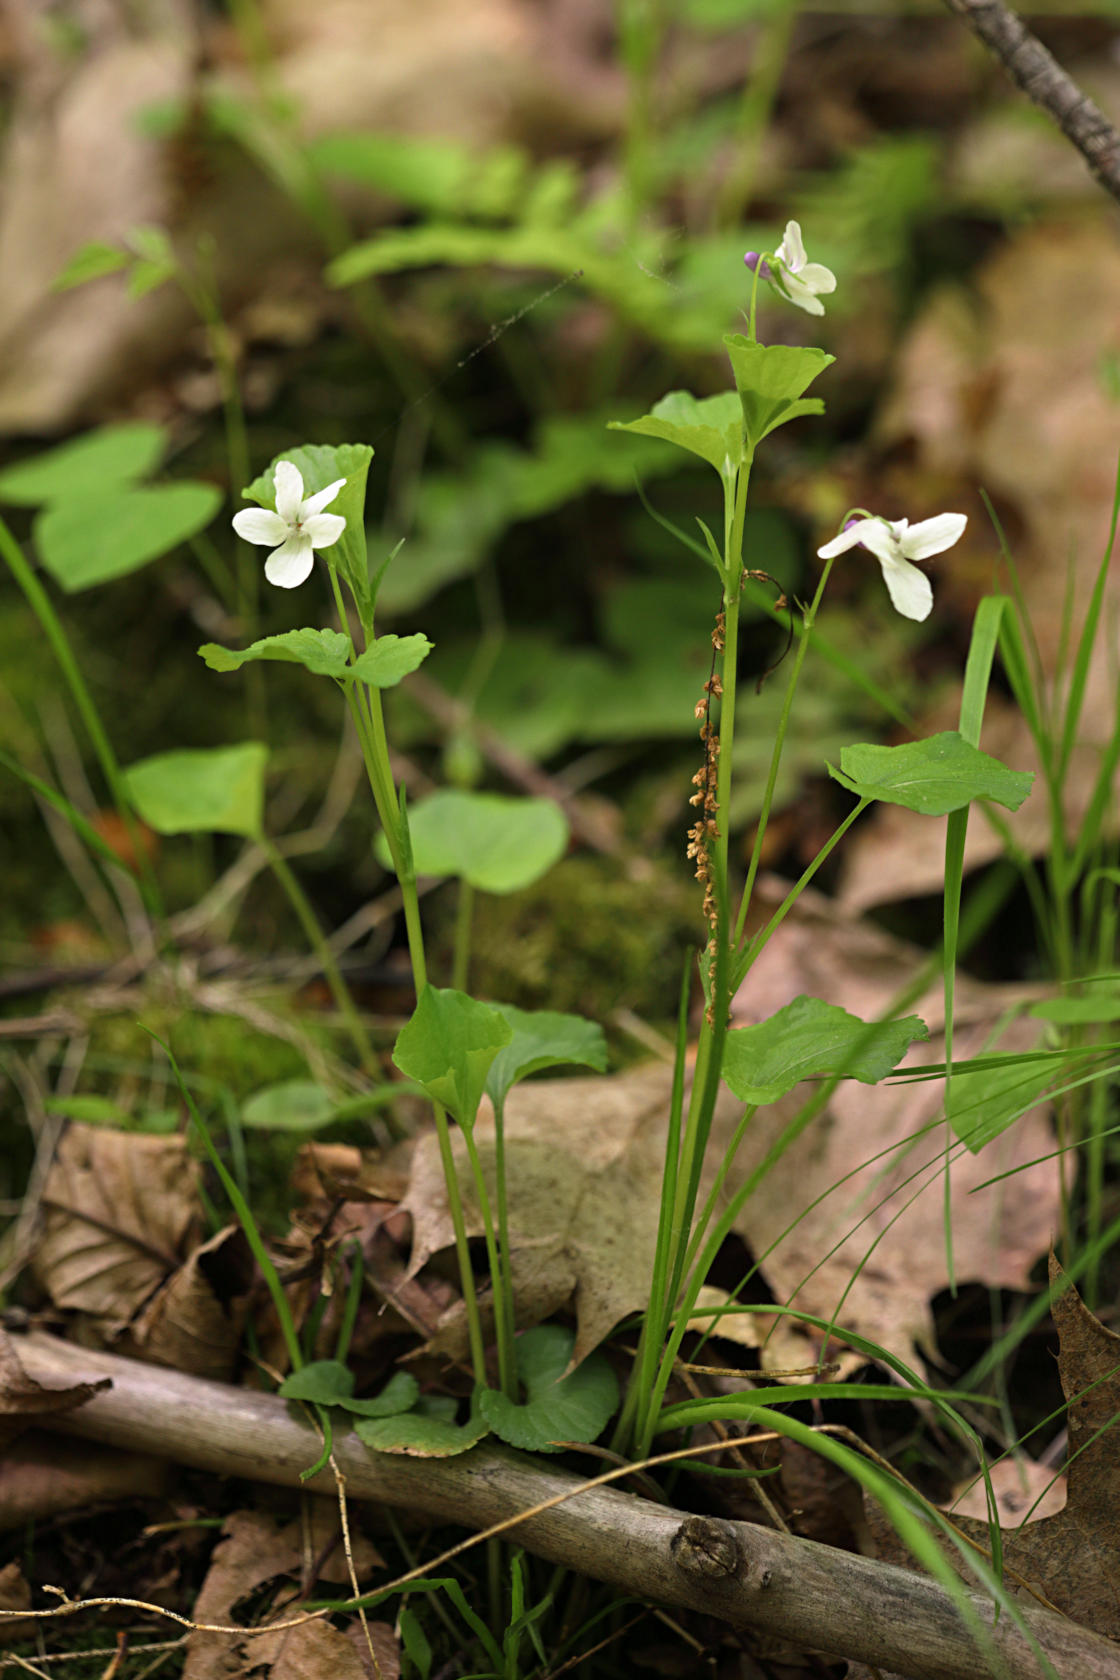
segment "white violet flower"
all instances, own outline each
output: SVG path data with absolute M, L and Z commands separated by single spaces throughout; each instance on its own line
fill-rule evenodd
M 294 464 L 281 460 L 274 469 L 275 511 L 263 508 L 244 509 L 234 516 L 233 525 L 238 535 L 248 542 L 274 548 L 265 565 L 265 576 L 270 583 L 282 588 L 294 588 L 305 582 L 312 570 L 315 550 L 331 546 L 341 537 L 346 525 L 345 517 L 321 511 L 335 498 L 347 481 L 344 477 L 305 499 L 302 476 Z
M 808 262 L 799 223 L 791 220 L 787 224 L 782 242 L 768 260 L 757 252 L 747 252 L 743 260 L 749 268 L 771 283 L 786 300 L 814 315 L 824 315 L 824 309 L 817 294 L 831 294 L 836 288 L 836 279 L 831 270 L 821 264 Z
M 908 520 L 891 521 L 881 517 L 864 517 L 850 520 L 838 536 L 818 549 L 818 557 L 828 559 L 861 544 L 878 558 L 892 603 L 901 615 L 922 622 L 932 609 L 932 589 L 927 576 L 912 563 L 947 550 L 959 540 L 967 524 L 967 515 L 944 513 L 911 526 Z

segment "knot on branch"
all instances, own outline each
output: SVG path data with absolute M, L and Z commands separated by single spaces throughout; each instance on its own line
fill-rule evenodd
M 742 1561 L 738 1538 L 732 1524 L 716 1519 L 692 1515 L 688 1517 L 675 1532 L 670 1543 L 671 1554 L 676 1565 L 684 1574 L 696 1578 L 732 1578 L 738 1575 Z

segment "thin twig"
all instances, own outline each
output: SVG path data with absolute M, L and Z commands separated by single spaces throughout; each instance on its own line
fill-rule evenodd
M 1120 135 L 1095 103 L 1085 95 L 1021 18 L 1000 0 L 945 0 L 945 5 L 968 25 L 1027 96 L 1049 114 L 1084 158 L 1092 174 L 1113 198 L 1120 202 Z

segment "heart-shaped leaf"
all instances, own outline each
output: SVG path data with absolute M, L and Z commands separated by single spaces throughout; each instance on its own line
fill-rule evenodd
M 836 358 L 815 347 L 757 344 L 738 334 L 724 337 L 740 399 L 748 442 L 754 447 L 776 427 L 800 415 L 822 412 L 823 404 L 816 398 L 804 399 L 804 391 Z
M 350 670 L 351 676 L 371 686 L 384 689 L 395 685 L 418 668 L 431 651 L 432 645 L 425 635 L 417 633 L 406 637 L 389 634 L 378 637 L 355 661 Z
M 409 809 L 409 826 L 414 866 L 418 875 L 460 877 L 479 890 L 500 894 L 518 891 L 539 879 L 561 858 L 568 844 L 569 826 L 562 809 L 551 800 L 476 793 L 443 789 Z M 382 835 L 377 842 L 378 857 L 389 868 L 390 853 Z
M 592 1352 L 576 1369 L 565 1376 L 574 1345 L 574 1333 L 561 1326 L 548 1324 L 535 1327 L 516 1340 L 517 1372 L 528 1396 L 524 1404 L 516 1404 L 498 1390 L 483 1391 L 479 1409 L 495 1434 L 513 1446 L 532 1451 L 556 1451 L 564 1441 L 592 1442 L 601 1432 L 619 1404 L 619 1386 L 611 1365 L 599 1350 Z
M 103 426 L 57 447 L 39 453 L 0 472 L 0 501 L 21 505 L 38 505 L 93 493 L 104 494 L 112 484 L 126 485 L 156 469 L 167 443 L 164 428 L 140 421 Z
M 320 1405 L 343 1408 L 352 1415 L 370 1419 L 383 1419 L 407 1412 L 416 1401 L 419 1391 L 418 1381 L 411 1373 L 397 1372 L 389 1380 L 378 1396 L 367 1399 L 353 1399 L 354 1374 L 338 1360 L 324 1360 L 311 1363 L 290 1374 L 280 1386 L 279 1392 L 282 1397 Z
M 423 1087 L 434 1100 L 446 1107 L 465 1128 L 473 1125 L 490 1067 L 497 1053 L 512 1039 L 512 1028 L 498 1011 L 456 990 L 426 987 L 410 1020 L 398 1034 L 392 1060 L 405 1075 Z
M 411 1411 L 381 1420 L 362 1419 L 355 1426 L 355 1431 L 366 1446 L 376 1451 L 426 1458 L 441 1458 L 461 1454 L 477 1444 L 489 1431 L 489 1424 L 479 1415 L 475 1415 L 466 1423 L 461 1425 L 452 1421 L 456 1408 L 453 1400 L 450 1404 L 451 1419 L 447 1414 L 447 1406 L 440 1403 L 444 1397 L 422 1397 Z
M 201 483 L 179 483 L 170 485 L 89 490 L 49 504 L 33 521 L 33 538 L 43 566 L 65 591 L 73 592 L 129 574 L 201 531 L 214 518 L 222 498 L 216 487 Z
M 919 741 L 893 746 L 860 744 L 842 749 L 839 770 L 828 764 L 829 774 L 857 796 L 903 806 L 923 815 L 942 815 L 960 809 L 979 797 L 991 799 L 1011 810 L 1017 810 L 1032 790 L 1033 773 L 1014 772 L 995 758 L 970 745 L 957 731 L 947 731 Z
M 494 1006 L 511 1028 L 513 1037 L 497 1054 L 490 1066 L 485 1085 L 486 1092 L 497 1106 L 515 1084 L 531 1074 L 552 1067 L 568 1064 L 587 1066 L 600 1073 L 607 1071 L 607 1043 L 601 1027 L 578 1016 L 552 1011 L 524 1011 L 510 1005 L 500 1004 Z
M 742 1102 L 759 1105 L 775 1102 L 804 1079 L 841 1074 L 873 1085 L 895 1068 L 911 1043 L 928 1038 L 927 1026 L 916 1016 L 883 1023 L 869 1023 L 816 997 L 801 996 L 758 1025 L 732 1030 L 726 1036 L 722 1072 L 727 1085 Z
M 143 821 L 158 832 L 167 835 L 198 832 L 224 832 L 255 839 L 262 833 L 264 785 L 269 750 L 261 743 L 249 742 L 222 748 L 172 751 L 140 761 L 123 772 L 127 794 Z
M 672 391 L 661 399 L 648 414 L 632 422 L 609 421 L 609 428 L 663 439 L 706 460 L 723 476 L 728 462 L 733 469 L 741 463 L 743 450 L 743 410 L 737 392 L 727 392 L 698 400 L 688 391 Z

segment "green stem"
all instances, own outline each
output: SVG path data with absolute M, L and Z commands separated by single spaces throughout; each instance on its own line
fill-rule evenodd
M 512 1338 L 507 1332 L 510 1321 L 507 1316 L 503 1272 L 491 1203 L 472 1129 L 461 1127 L 466 1145 L 482 1218 L 494 1300 L 494 1324 L 498 1355 L 500 1387 L 507 1398 L 516 1399 Z
M 495 1136 L 495 1164 L 499 1257 L 501 1289 L 495 1276 L 495 1316 L 501 1386 L 509 1399 L 517 1400 L 516 1363 L 513 1348 L 515 1329 L 510 1234 L 505 1152 L 504 1097 L 494 1102 Z
M 814 623 L 833 562 L 829 559 L 826 563 L 812 603 L 805 615 L 802 635 L 800 635 L 777 729 L 751 857 L 738 911 L 732 943 L 736 949 L 741 941 L 763 852 L 763 846 L 795 694 L 809 644 Z
M 96 707 L 82 676 L 65 633 L 49 598 L 5 522 L 0 518 L 0 548 L 47 637 L 93 748 L 110 794 L 130 840 L 146 907 L 153 918 L 162 919 L 164 914 L 161 896 L 137 823 L 126 794 L 121 771 Z
M 472 1369 L 476 1382 L 486 1385 L 486 1366 L 480 1314 L 471 1261 L 462 1200 L 459 1187 L 446 1111 L 439 1103 L 433 1103 L 433 1113 L 453 1229 L 464 1304 L 467 1320 Z
M 370 1040 L 333 954 L 311 906 L 296 877 L 277 846 L 268 836 L 261 834 L 256 838 L 296 913 L 312 948 L 319 959 L 325 977 L 341 1013 L 345 1019 L 364 1071 L 372 1076 L 378 1072 L 377 1059 Z

